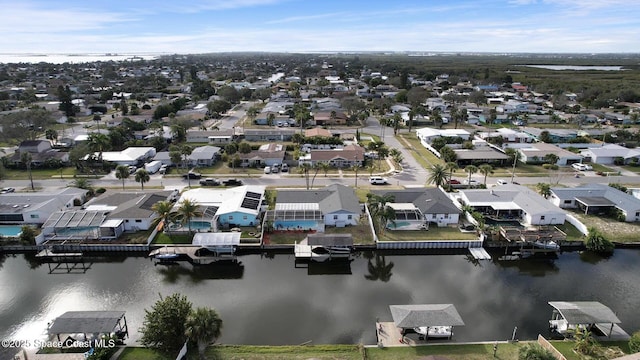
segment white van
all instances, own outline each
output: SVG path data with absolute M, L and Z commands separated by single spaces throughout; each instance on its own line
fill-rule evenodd
M 268 166 L 264 168 L 264 173 L 266 174 L 270 174 L 271 172 L 271 167 Z
M 386 178 L 378 176 L 373 176 L 369 178 L 369 180 L 370 184 L 375 185 L 383 185 L 388 183 L 388 181 Z

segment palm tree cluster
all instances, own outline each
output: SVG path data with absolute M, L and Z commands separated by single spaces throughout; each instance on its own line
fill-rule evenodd
M 379 195 L 371 193 L 367 193 L 367 200 L 370 213 L 375 225 L 376 225 L 380 234 L 383 235 L 388 223 L 395 226 L 395 221 L 396 217 L 395 210 L 387 204 L 394 201 L 395 197 L 392 195 Z
M 166 224 L 172 222 L 178 222 L 183 225 L 187 224 L 190 234 L 192 233 L 191 224 L 191 220 L 202 215 L 202 213 L 195 202 L 189 199 L 183 199 L 178 208 L 174 210 L 174 204 L 169 201 L 161 201 L 157 202 L 152 206 L 152 210 L 159 214 L 158 221 Z M 169 234 L 170 227 L 165 226 L 165 228 Z

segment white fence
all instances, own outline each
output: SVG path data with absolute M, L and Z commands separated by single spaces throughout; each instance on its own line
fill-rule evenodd
M 567 214 L 566 217 L 566 221 L 568 222 L 578 229 L 583 235 L 587 236 L 588 234 L 588 230 L 586 226 L 571 214 Z

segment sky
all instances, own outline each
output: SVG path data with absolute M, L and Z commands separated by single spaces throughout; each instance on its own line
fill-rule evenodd
M 241 51 L 291 52 L 358 51 L 387 51 L 537 53 L 640 53 L 640 1 L 636 0 L 401 0 L 182 0 L 178 1 L 154 0 L 0 0 L 0 6 L 5 14 L 0 25 L 0 53 L 66 54 L 71 53 L 203 53 Z

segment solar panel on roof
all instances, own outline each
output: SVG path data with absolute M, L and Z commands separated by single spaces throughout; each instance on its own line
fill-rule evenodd
M 247 191 L 245 197 L 246 198 L 260 199 L 263 196 L 259 193 L 251 192 L 252 191 Z
M 245 197 L 242 202 L 241 205 L 241 207 L 254 210 L 257 210 L 258 207 L 260 202 L 259 200 Z

